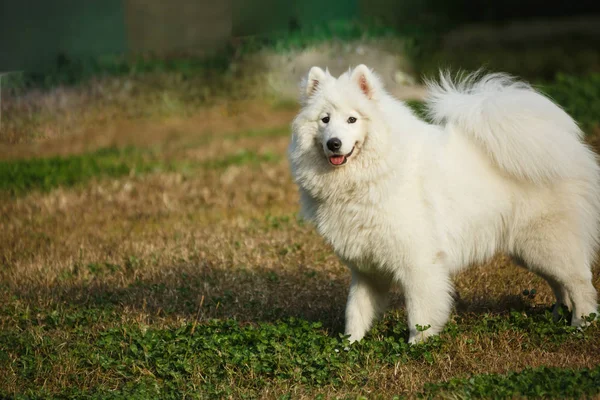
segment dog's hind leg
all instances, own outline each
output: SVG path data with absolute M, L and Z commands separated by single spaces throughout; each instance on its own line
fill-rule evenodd
M 408 317 L 409 335 L 409 343 L 413 344 L 421 342 L 431 336 L 438 334 L 443 328 L 449 317 L 453 303 L 453 288 L 448 270 L 442 264 L 435 264 L 418 267 L 414 267 L 404 273 L 400 279 L 403 287 Z
M 555 319 L 560 319 L 560 309 L 563 304 L 567 306 L 572 312 L 572 317 L 571 324 L 574 326 L 581 326 L 585 325 L 585 317 L 593 313 L 597 315 L 596 291 L 591 282 L 591 272 L 585 266 L 585 264 L 580 262 L 579 264 L 573 264 L 572 270 L 562 269 L 557 265 L 553 268 L 551 263 L 545 264 L 551 268 L 542 269 L 537 266 L 530 269 L 547 280 L 553 291 L 557 301 L 554 307 L 553 312 Z M 552 269 L 549 273 L 548 269 Z
M 553 308 L 553 314 L 555 320 L 559 320 L 561 316 L 560 311 L 563 306 L 566 306 L 568 310 L 572 310 L 572 306 L 571 301 L 565 286 L 558 282 L 554 277 L 544 273 L 539 268 L 535 270 L 539 276 L 545 279 L 551 288 L 555 297 L 556 302 Z M 517 265 L 523 268 L 530 269 L 530 267 L 526 265 L 525 261 L 518 257 L 513 257 L 513 262 Z
M 524 260 L 527 267 L 548 281 L 554 292 L 558 303 L 562 302 L 573 309 L 571 325 L 576 326 L 585 325 L 585 317 L 593 313 L 597 314 L 597 293 L 592 283 L 591 262 L 591 252 L 587 249 L 584 241 L 574 232 L 573 228 L 567 225 L 568 218 L 563 217 L 551 218 L 547 217 L 537 223 L 530 224 L 514 237 L 514 252 Z
M 551 288 L 553 292 L 556 299 L 556 302 L 553 308 L 553 315 L 555 320 L 559 320 L 561 317 L 561 307 L 566 306 L 568 310 L 573 310 L 570 297 L 565 286 L 563 285 L 553 277 L 545 274 L 541 272 L 538 272 L 538 275 L 545 279 Z
M 352 269 L 352 280 L 349 292 L 346 309 L 346 323 L 345 334 L 350 336 L 350 341 L 353 342 L 362 339 L 371 326 L 374 320 L 384 312 L 388 302 L 388 295 L 391 284 L 391 279 L 376 278 Z

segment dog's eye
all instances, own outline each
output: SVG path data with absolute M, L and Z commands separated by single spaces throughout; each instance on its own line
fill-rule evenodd
M 347 121 L 350 125 L 351 124 L 355 123 L 357 119 L 354 117 L 349 117 Z
M 326 124 L 328 123 L 330 119 L 329 116 L 325 116 L 327 117 L 323 117 L 321 120 L 322 122 Z

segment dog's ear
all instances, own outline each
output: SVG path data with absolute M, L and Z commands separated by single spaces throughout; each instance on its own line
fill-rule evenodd
M 381 88 L 381 84 L 378 77 L 366 66 L 363 63 L 355 68 L 352 72 L 351 76 L 351 80 L 356 83 L 363 94 L 369 99 L 373 99 Z
M 328 72 L 323 71 L 322 69 L 314 65 L 310 70 L 306 78 L 302 81 L 301 88 L 301 97 L 304 103 L 323 85 L 326 78 L 327 78 Z

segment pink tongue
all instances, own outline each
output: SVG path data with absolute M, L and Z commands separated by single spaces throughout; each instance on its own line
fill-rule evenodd
M 339 156 L 330 156 L 330 162 L 334 165 L 340 165 L 344 162 L 345 158 L 345 156 L 341 155 Z

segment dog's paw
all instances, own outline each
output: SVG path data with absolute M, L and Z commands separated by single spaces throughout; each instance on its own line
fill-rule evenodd
M 438 334 L 428 326 L 426 327 L 422 327 L 417 325 L 416 329 L 411 329 L 408 342 L 411 345 L 423 343 L 429 338 Z
M 600 318 L 599 319 L 598 313 L 593 312 L 588 315 L 577 318 L 574 315 L 571 322 L 571 326 L 578 327 L 579 329 L 583 329 L 593 324 L 598 322 Z

